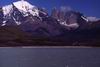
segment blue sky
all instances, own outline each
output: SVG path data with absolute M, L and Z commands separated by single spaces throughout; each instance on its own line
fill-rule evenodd
M 76 10 L 81 12 L 85 14 L 87 16 L 94 16 L 100 18 L 100 0 L 26 0 L 28 1 L 32 4 L 39 7 L 45 7 L 50 13 L 50 10 L 54 7 L 67 6 L 69 6 Z M 19 1 L 17 0 L 0 0 L 0 6 L 6 5 L 12 3 L 14 1 Z

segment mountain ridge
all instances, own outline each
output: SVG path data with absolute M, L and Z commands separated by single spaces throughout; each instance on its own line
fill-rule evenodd
M 79 42 L 83 42 L 83 43 L 85 46 L 89 44 L 89 40 L 93 39 L 93 47 L 95 43 L 99 43 L 100 38 L 99 38 L 100 36 L 98 35 L 100 31 L 100 19 L 93 17 L 89 17 L 83 16 L 85 15 L 81 13 L 73 10 L 69 8 L 65 7 L 58 9 L 54 8 L 51 13 L 51 15 L 49 15 L 47 11 L 43 8 L 37 7 L 32 5 L 26 1 L 18 1 L 11 4 L 10 4 L 10 8 L 8 8 L 9 6 L 5 6 L 1 8 L 0 9 L 0 36 L 2 36 L 2 37 L 0 40 L 4 42 L 7 41 L 7 42 L 12 41 L 8 44 L 12 44 L 17 42 L 19 44 L 25 44 L 23 43 L 30 44 L 36 44 L 38 42 L 39 42 L 38 44 L 46 44 L 50 45 L 51 44 L 57 45 L 65 44 L 65 46 L 67 42 L 67 44 L 76 45 L 81 43 Z M 21 8 L 17 7 L 17 5 L 21 5 Z M 2 11 L 5 10 L 6 10 L 6 8 L 8 12 Z M 4 31 L 2 33 L 2 30 L 6 30 Z M 13 33 L 9 33 L 9 31 L 11 32 Z M 2 39 L 3 37 L 4 39 L 3 41 Z M 85 45 L 84 43 L 85 41 L 86 43 Z M 12 39 L 9 39 L 10 38 Z M 40 39 L 37 39 L 38 38 Z M 6 40 L 7 39 L 9 40 Z M 43 43 L 42 42 L 43 40 Z M 19 43 L 20 42 L 22 43 Z M 56 43 L 58 44 L 55 44 Z

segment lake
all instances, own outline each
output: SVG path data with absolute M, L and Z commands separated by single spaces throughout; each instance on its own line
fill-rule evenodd
M 24 48 L 20 47 L 11 48 L 9 47 L 3 47 L 5 48 L 0 48 L 0 67 L 100 67 L 100 49 L 98 48 L 70 48 L 72 47 L 66 48 L 59 47 L 57 48 L 52 48 L 52 47 L 50 48 L 46 47 L 48 48 L 44 47 L 46 48 L 36 47 L 22 47 Z

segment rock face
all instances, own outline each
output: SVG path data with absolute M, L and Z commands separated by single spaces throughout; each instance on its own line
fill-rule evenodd
M 51 17 L 56 18 L 54 19 L 59 19 L 58 13 L 59 15 L 59 10 L 56 9 L 58 8 L 53 8 L 52 10 Z
M 78 22 L 81 20 L 78 20 L 83 18 L 81 18 L 82 14 L 81 13 L 70 10 L 64 10 L 68 8 L 67 7 L 65 8 L 64 6 L 64 8 L 59 10 L 55 9 L 52 11 L 52 17 L 57 19 L 59 23 L 63 26 L 68 30 L 74 30 L 78 28 L 80 27 L 78 26 L 80 26 Z
M 82 13 L 78 12 L 75 11 L 68 7 L 61 7 L 60 9 L 54 8 L 51 13 L 51 15 L 48 14 L 47 10 L 43 8 L 39 8 L 35 6 L 32 5 L 26 1 L 18 1 L 11 4 L 0 8 L 0 36 L 1 36 L 6 39 L 9 39 L 7 40 L 8 42 L 10 37 L 15 43 L 15 40 L 21 40 L 21 42 L 26 42 L 24 41 L 28 40 L 28 44 L 29 44 L 31 40 L 31 44 L 32 43 L 34 42 L 32 41 L 34 37 L 43 38 L 50 38 L 50 39 L 58 42 L 60 37 L 60 41 L 64 41 L 64 45 L 68 39 L 69 43 L 71 41 L 73 45 L 73 41 L 74 39 L 76 43 L 77 40 L 82 40 L 78 38 L 81 37 L 83 41 L 85 39 L 87 39 L 83 37 L 88 37 L 89 33 L 90 35 L 91 33 L 90 40 L 92 36 L 97 34 L 97 30 L 98 32 L 100 28 L 100 20 L 95 18 L 92 20 L 91 21 L 91 17 L 85 17 Z M 14 37 L 12 33 L 9 33 L 9 30 L 14 33 Z M 83 33 L 87 33 L 88 34 L 83 34 Z M 5 36 L 3 34 L 4 32 Z M 1 39 L 0 39 L 1 41 L 3 40 Z M 3 32 L 1 31 L 4 30 Z M 83 36 L 86 35 L 88 36 Z M 16 35 L 17 34 L 19 35 Z M 26 36 L 23 36 L 24 35 Z M 20 38 L 21 37 L 23 38 Z

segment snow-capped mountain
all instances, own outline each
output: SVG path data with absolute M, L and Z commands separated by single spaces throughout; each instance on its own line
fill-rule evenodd
M 26 12 L 28 12 L 34 16 L 38 16 L 38 12 L 39 14 L 38 9 L 38 8 L 32 5 L 26 1 L 16 1 L 18 2 L 13 2 L 13 3 L 9 5 L 3 6 L 3 11 L 4 15 L 7 15 L 9 12 L 9 15 L 12 10 L 13 12 L 13 6 L 15 6 L 21 13 L 26 14 L 28 13 Z
M 81 29 L 86 29 L 91 28 L 91 24 L 92 26 L 91 22 L 93 21 L 94 23 L 100 19 L 97 20 L 96 18 L 87 17 L 85 16 L 81 13 L 73 10 L 69 7 L 62 7 L 59 9 L 54 8 L 52 11 L 51 15 L 49 15 L 47 11 L 45 10 L 47 9 L 37 7 L 33 5 L 32 6 L 29 2 L 25 1 L 22 0 L 22 1 L 13 2 L 12 4 L 4 6 L 0 8 L 0 25 L 3 26 L 14 26 L 18 25 L 16 26 L 20 27 L 20 29 L 24 31 L 31 32 L 34 34 L 42 35 L 51 36 L 51 35 L 53 36 L 60 35 L 66 32 L 67 31 Z M 96 23 L 94 27 L 96 27 L 97 24 Z
M 3 18 L 4 18 L 2 26 L 6 25 L 6 22 L 7 22 L 8 18 L 11 19 L 12 14 L 14 14 L 13 16 L 17 15 L 17 13 L 15 13 L 16 12 L 16 9 L 17 9 L 17 12 L 19 11 L 19 13 L 21 13 L 25 17 L 28 16 L 30 13 L 32 16 L 37 16 L 38 17 L 39 16 L 39 11 L 38 11 L 38 8 L 30 4 L 30 3 L 28 3 L 27 1 L 17 1 L 17 2 L 13 2 L 12 4 L 8 5 L 2 7 L 2 11 L 3 11 L 2 13 L 3 13 L 3 15 L 4 17 Z M 17 25 L 20 25 L 21 23 L 20 21 L 17 21 L 19 19 L 12 17 L 15 22 Z M 15 9 L 15 8 L 17 8 Z M 21 16 L 19 15 L 19 16 Z

